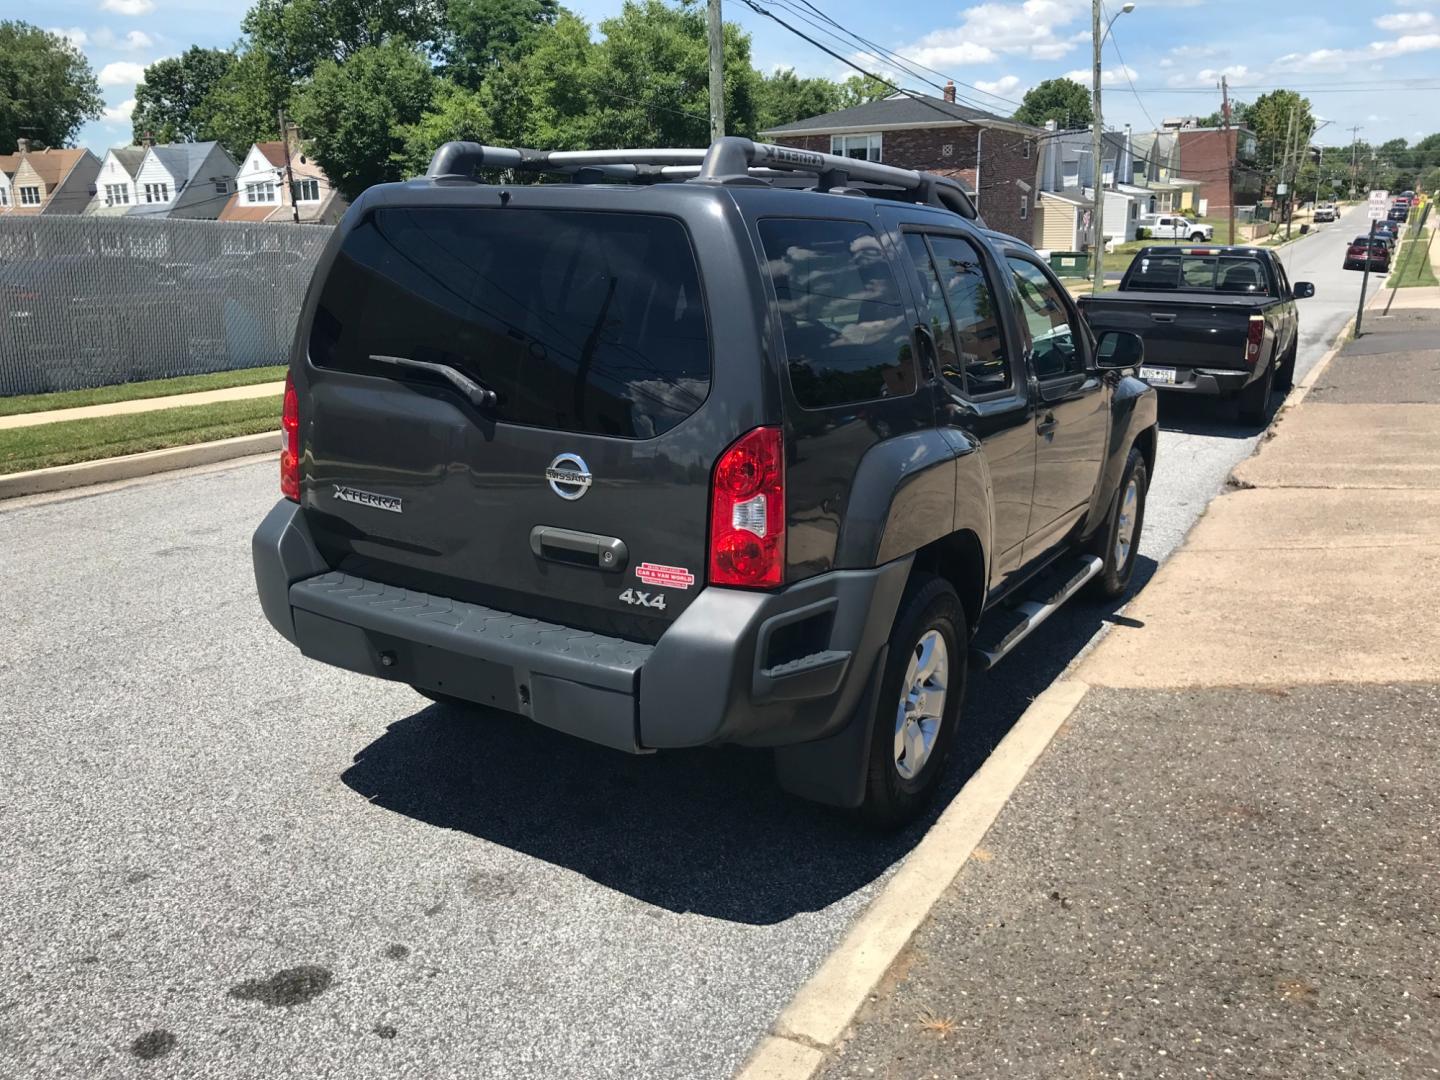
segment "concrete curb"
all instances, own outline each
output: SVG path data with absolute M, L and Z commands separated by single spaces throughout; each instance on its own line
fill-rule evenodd
M 844 1034 L 860 1008 L 976 848 L 1026 774 L 1089 690 L 1088 684 L 1074 678 L 1058 681 L 1037 697 L 919 843 L 836 948 L 785 1009 L 737 1075 L 738 1080 L 809 1080 Z
M 279 432 L 272 431 L 203 443 L 0 476 L 0 500 L 69 489 L 112 481 L 124 480 L 279 450 Z

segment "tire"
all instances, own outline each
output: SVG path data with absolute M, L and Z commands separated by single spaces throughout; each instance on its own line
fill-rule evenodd
M 1276 363 L 1272 358 L 1263 376 L 1253 381 L 1239 393 L 1239 419 L 1246 424 L 1264 425 L 1268 420 L 1269 412 L 1269 402 L 1276 380 Z
M 1201 242 L 1206 240 L 1205 234 L 1198 232 L 1192 233 L 1189 238 L 1191 242 Z
M 889 830 L 903 826 L 923 813 L 935 794 L 958 729 L 966 683 L 967 626 L 962 605 L 948 581 L 928 574 L 910 588 L 893 625 L 868 756 L 864 799 L 859 812 L 870 824 Z M 927 743 L 925 719 L 936 722 Z M 939 705 L 934 702 L 938 682 L 943 699 Z M 936 656 L 935 641 L 943 642 L 944 652 Z M 931 676 L 925 678 L 925 666 L 931 665 Z
M 1145 459 L 1138 447 L 1132 447 L 1130 451 L 1104 527 L 1098 530 L 1090 545 L 1090 552 L 1103 560 L 1102 570 L 1087 585 L 1086 594 L 1095 599 L 1114 599 L 1124 594 L 1130 585 L 1143 528 L 1148 486 L 1148 467 Z
M 1288 392 L 1294 386 L 1298 347 L 1298 340 L 1290 345 L 1276 375 L 1275 388 L 1281 392 Z

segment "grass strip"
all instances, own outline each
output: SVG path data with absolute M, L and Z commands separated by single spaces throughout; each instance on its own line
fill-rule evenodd
M 1385 287 L 1398 288 L 1440 285 L 1434 272 L 1429 256 L 1429 237 L 1427 229 L 1421 238 L 1405 241 L 1393 263 L 1393 271 Z
M 82 390 L 0 397 L 0 416 L 102 404 L 251 385 L 283 380 L 287 369 L 280 365 L 120 384 Z
M 51 423 L 0 431 L 0 475 L 198 443 L 280 429 L 281 396 L 275 396 L 156 410 L 139 413 Z

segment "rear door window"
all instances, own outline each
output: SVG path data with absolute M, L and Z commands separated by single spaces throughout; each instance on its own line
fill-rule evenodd
M 711 378 L 710 339 L 695 257 L 686 229 L 674 219 L 651 215 L 510 208 L 380 208 L 349 233 L 323 287 L 310 337 L 310 359 L 319 366 L 449 387 L 444 379 L 371 360 L 371 355 L 390 355 L 455 367 L 500 396 L 492 415 L 500 422 L 641 440 L 664 433 L 695 411 L 707 396 Z
M 907 314 L 886 254 L 870 225 L 849 221 L 802 219 L 765 219 L 758 223 L 768 273 L 775 291 L 792 387 L 797 401 L 806 408 L 825 408 L 914 394 L 917 382 Z
M 942 375 L 959 391 L 973 397 L 1006 390 L 1012 386 L 1010 362 L 994 299 L 978 252 L 968 241 L 947 235 L 906 233 L 907 250 L 916 271 L 918 292 L 927 304 Z

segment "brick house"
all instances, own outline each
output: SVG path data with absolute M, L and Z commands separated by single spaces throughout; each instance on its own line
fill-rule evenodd
M 1195 197 L 1207 203 L 1206 212 L 1211 215 L 1228 212 L 1230 198 L 1227 186 L 1227 174 L 1232 158 L 1236 163 L 1233 182 L 1235 206 L 1254 206 L 1261 198 L 1262 174 L 1253 164 L 1256 152 L 1256 136 L 1246 128 L 1181 128 L 1174 132 L 1178 141 L 1179 164 L 1184 176 L 1200 182 Z
M 782 145 L 867 159 L 906 168 L 923 169 L 958 179 L 973 194 L 981 215 L 989 226 L 1031 242 L 1035 229 L 1033 213 L 1039 157 L 1037 148 L 1043 133 L 1040 129 L 956 103 L 953 84 L 948 84 L 943 99 L 919 95 L 900 95 L 797 121 L 760 132 L 762 139 Z

